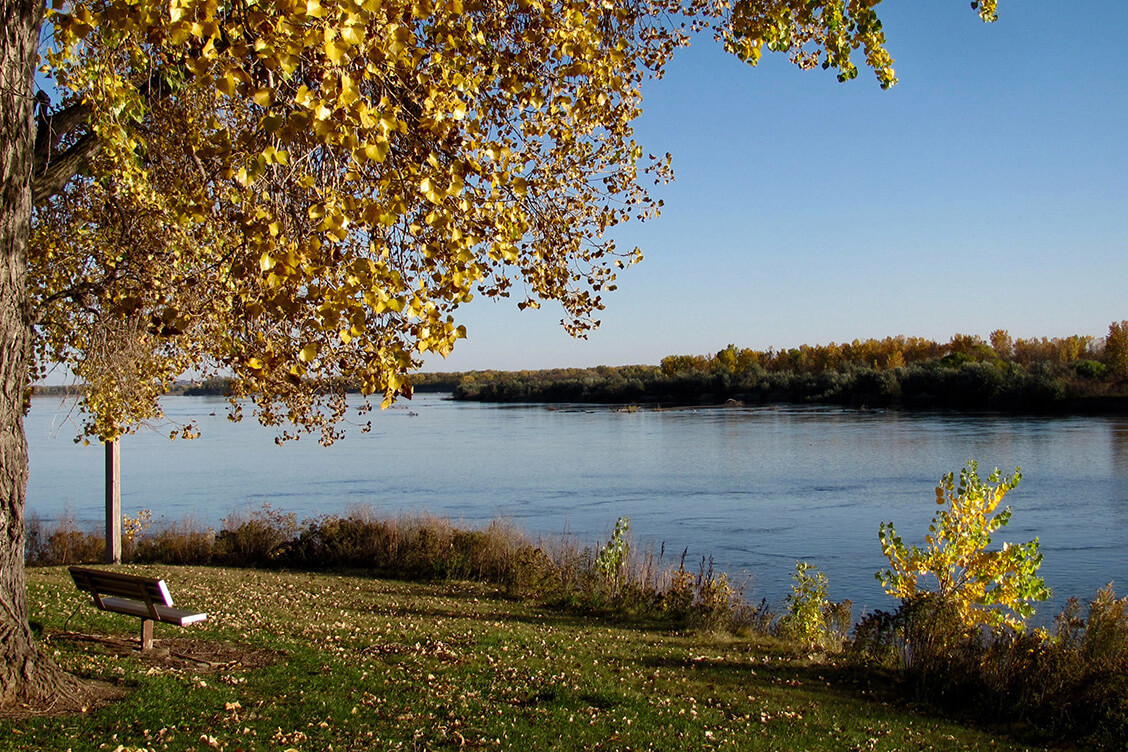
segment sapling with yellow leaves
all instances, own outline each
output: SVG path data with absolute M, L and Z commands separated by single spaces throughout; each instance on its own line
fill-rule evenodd
M 891 522 L 881 523 L 879 534 L 882 551 L 891 564 L 889 568 L 878 572 L 876 576 L 888 594 L 909 602 L 925 592 L 921 579 L 934 583 L 936 596 L 953 607 L 964 628 L 970 630 L 981 626 L 1010 628 L 1021 631 L 1033 611 L 1033 603 L 1046 599 L 1051 593 L 1037 572 L 1042 560 L 1037 537 L 1024 544 L 1003 543 L 999 548 L 990 549 L 993 534 L 1011 521 L 1011 507 L 998 508 L 1003 499 L 1021 480 L 1020 470 L 1005 478 L 997 468 L 984 482 L 979 476 L 977 464 L 972 460 L 961 470 L 957 479 L 954 473 L 945 474 L 936 488 L 936 503 L 942 507 L 933 518 L 923 548 L 904 543 Z

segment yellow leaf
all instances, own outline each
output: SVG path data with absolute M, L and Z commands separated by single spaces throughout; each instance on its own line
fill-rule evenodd
M 326 43 L 324 48 L 326 56 L 333 64 L 339 64 L 348 48 L 347 44 L 339 43 L 335 41 L 331 41 Z
M 316 358 L 320 347 L 315 343 L 309 343 L 304 346 L 300 352 L 298 358 L 303 362 L 310 362 Z
M 383 162 L 390 150 L 390 142 L 385 140 L 366 145 L 364 149 L 365 154 L 368 159 L 378 162 Z
M 216 89 L 224 95 L 231 96 L 235 93 L 236 85 L 234 80 L 230 72 L 229 72 L 216 81 Z
M 358 24 L 345 26 L 341 31 L 341 38 L 346 42 L 353 45 L 360 45 L 364 40 L 364 27 Z

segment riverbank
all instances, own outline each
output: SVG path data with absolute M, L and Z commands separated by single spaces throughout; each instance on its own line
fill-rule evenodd
M 162 566 L 125 568 L 131 572 L 164 577 L 182 605 L 209 611 L 208 621 L 182 629 L 158 624 L 155 654 L 145 657 L 133 650 L 137 620 L 96 611 L 60 567 L 28 570 L 29 601 L 39 638 L 66 669 L 126 692 L 126 699 L 73 716 L 0 719 L 0 750 L 191 750 L 208 749 L 397 750 L 487 749 L 644 750 L 1039 750 L 1045 748 L 996 729 L 977 729 L 894 699 L 887 674 L 859 670 L 791 650 L 781 642 L 760 637 L 735 638 L 569 614 L 506 598 L 496 587 L 459 582 L 409 584 L 364 576 Z
M 865 678 L 866 691 L 890 698 L 934 703 L 953 718 L 976 719 L 995 728 L 1021 728 L 1049 739 L 1123 745 L 1126 736 L 1124 675 L 1128 670 L 1128 601 L 1106 588 L 1087 601 L 1070 599 L 1049 629 L 1026 629 L 1019 618 L 1008 628 L 979 629 L 979 616 L 968 622 L 967 609 L 997 608 L 974 603 L 974 594 L 960 591 L 946 598 L 922 591 L 888 611 L 855 612 L 852 603 L 830 601 L 828 579 L 809 563 L 797 563 L 791 591 L 783 603 L 750 603 L 741 588 L 703 559 L 696 570 L 682 557 L 676 569 L 663 568 L 661 554 L 631 549 L 628 520 L 620 519 L 606 544 L 580 548 L 569 540 L 531 542 L 512 526 L 497 522 L 482 530 L 460 529 L 440 518 L 323 517 L 297 525 L 294 516 L 266 507 L 251 516 L 228 519 L 219 533 L 183 525 L 143 536 L 147 519 L 126 519 L 123 559 L 165 569 L 189 563 L 210 564 L 209 570 L 235 578 L 293 569 L 314 577 L 350 572 L 372 579 L 412 579 L 437 588 L 468 582 L 508 601 L 562 617 L 664 634 L 672 633 L 770 649 Z M 29 533 L 30 572 L 60 569 L 46 565 L 97 561 L 103 556 L 100 535 L 64 528 L 46 535 L 33 526 Z M 300 611 L 306 604 L 284 593 L 278 597 Z M 312 613 L 318 619 L 338 618 L 332 608 Z M 1013 597 L 999 604 L 1019 609 Z M 42 607 L 38 613 L 52 618 L 54 610 Z

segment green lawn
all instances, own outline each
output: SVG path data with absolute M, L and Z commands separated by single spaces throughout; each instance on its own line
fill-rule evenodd
M 143 657 L 124 641 L 137 639 L 138 619 L 99 612 L 73 586 L 64 567 L 28 570 L 29 603 L 41 638 L 71 672 L 116 683 L 130 691 L 125 700 L 85 714 L 0 721 L 0 750 L 209 750 L 452 750 L 459 749 L 540 750 L 1011 750 L 1039 748 L 882 700 L 881 679 L 790 654 L 778 643 L 671 631 L 573 616 L 504 598 L 492 587 L 462 583 L 412 584 L 355 576 L 161 566 L 124 569 L 166 578 L 178 605 L 209 611 L 208 621 L 182 629 L 158 623 L 155 655 Z

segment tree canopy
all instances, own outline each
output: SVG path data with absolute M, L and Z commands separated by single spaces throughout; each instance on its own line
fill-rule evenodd
M 673 51 L 703 30 L 750 63 L 766 49 L 787 52 L 799 66 L 833 68 L 843 80 L 857 76 L 856 51 L 886 87 L 896 82 L 873 0 L 333 0 L 52 0 L 5 0 L 0 21 L 0 175 L 4 201 L 0 224 L 0 463 L 2 469 L 0 621 L 7 667 L 0 676 L 0 703 L 46 685 L 27 627 L 22 562 L 26 457 L 20 415 L 29 373 L 63 362 L 87 383 L 88 435 L 109 439 L 159 411 L 158 397 L 184 369 L 234 374 L 236 398 L 253 399 L 258 419 L 269 424 L 292 423 L 332 441 L 345 407 L 341 380 L 354 380 L 386 403 L 411 390 L 409 375 L 423 352 L 447 353 L 465 333 L 454 317 L 458 307 L 475 295 L 516 297 L 521 308 L 559 300 L 566 329 L 579 336 L 592 327 L 618 269 L 639 260 L 638 250 L 616 248 L 611 231 L 623 221 L 653 217 L 659 207 L 643 184 L 670 178 L 669 157 L 650 157 L 632 136 L 644 79 L 660 76 Z M 995 2 L 972 3 L 989 21 Z M 36 92 L 34 70 L 51 83 Z
M 331 442 L 344 409 L 343 379 L 388 402 L 410 391 L 410 375 L 424 352 L 448 353 L 465 333 L 453 314 L 475 295 L 516 297 L 521 308 L 559 300 L 568 332 L 581 337 L 592 327 L 619 270 L 642 258 L 639 249 L 617 249 L 610 232 L 622 222 L 652 218 L 659 208 L 643 183 L 670 179 L 669 156 L 648 156 L 632 136 L 644 79 L 657 76 L 692 31 L 707 30 L 741 58 L 756 63 L 764 47 L 789 52 L 797 65 L 835 68 L 843 81 L 858 74 L 851 54 L 859 48 L 884 87 L 896 82 L 873 2 L 796 0 L 572 2 L 484 2 L 480 0 L 239 0 L 99 0 L 51 9 L 44 69 L 62 95 L 58 103 L 40 95 L 41 162 L 33 183 L 37 202 L 29 262 L 35 311 L 37 368 L 63 362 L 86 384 L 87 434 L 107 439 L 160 412 L 157 399 L 180 372 L 234 374 L 236 406 L 249 397 L 265 424 L 292 423 Z

